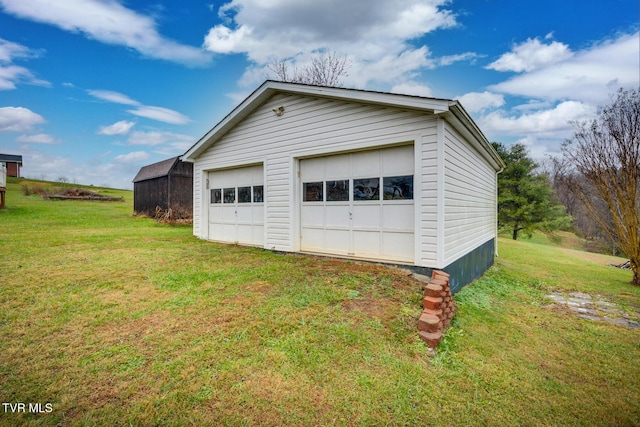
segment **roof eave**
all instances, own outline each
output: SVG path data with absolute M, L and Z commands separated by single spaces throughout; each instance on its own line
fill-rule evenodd
M 413 96 L 330 87 L 278 82 L 268 80 L 259 87 L 215 126 L 201 138 L 188 150 L 181 157 L 182 161 L 194 163 L 196 159 L 220 138 L 262 104 L 275 94 L 280 92 L 360 102 L 390 107 L 412 109 L 438 114 L 448 111 L 450 101 L 441 99 L 417 97 Z
M 448 111 L 439 115 L 444 117 L 460 132 L 464 135 L 467 139 L 483 156 L 492 166 L 498 172 L 504 168 L 505 164 L 481 130 L 459 102 L 454 100 L 450 102 Z

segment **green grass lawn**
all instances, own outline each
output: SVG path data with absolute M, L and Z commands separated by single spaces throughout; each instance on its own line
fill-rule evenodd
M 499 240 L 500 257 L 490 272 L 454 296 L 459 311 L 436 355 L 431 357 L 417 335 L 416 322 L 420 313 L 422 288 L 403 272 L 382 266 L 324 258 L 278 254 L 258 249 L 203 242 L 191 236 L 191 227 L 172 227 L 132 216 L 132 192 L 93 188 L 105 194 L 125 198 L 123 202 L 46 201 L 37 195 L 25 196 L 20 189 L 25 180 L 11 180 L 7 195 L 7 209 L 0 211 L 0 403 L 42 403 L 43 413 L 12 413 L 5 404 L 0 409 L 0 425 L 145 425 L 179 426 L 190 425 L 564 425 L 639 425 L 640 416 L 640 330 L 581 319 L 543 299 L 546 291 L 583 291 L 606 298 L 635 316 L 640 305 L 640 289 L 630 287 L 631 272 L 605 266 L 612 258 L 542 242 Z

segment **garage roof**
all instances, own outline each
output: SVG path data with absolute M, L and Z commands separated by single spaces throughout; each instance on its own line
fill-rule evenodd
M 133 180 L 134 183 L 146 180 L 168 175 L 176 161 L 178 161 L 179 157 L 174 157 L 159 162 L 142 167 L 137 174 Z
M 193 162 L 219 139 L 230 130 L 276 93 L 286 93 L 352 101 L 383 106 L 416 110 L 431 114 L 439 115 L 452 124 L 452 126 L 464 135 L 492 165 L 497 170 L 503 169 L 504 164 L 482 132 L 458 101 L 454 100 L 431 98 L 363 90 L 280 82 L 267 80 L 208 132 L 202 137 L 182 156 L 181 160 L 188 162 Z

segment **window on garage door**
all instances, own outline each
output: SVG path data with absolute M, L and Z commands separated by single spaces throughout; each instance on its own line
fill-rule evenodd
M 349 201 L 349 189 L 350 179 L 344 179 L 342 180 L 334 180 L 325 182 L 326 190 L 326 197 L 328 202 L 334 202 Z
M 366 178 L 364 179 L 348 179 L 303 183 L 303 202 L 318 202 L 359 201 L 375 201 L 380 200 L 380 182 L 383 181 L 383 200 L 387 201 L 392 200 L 413 200 L 413 175 L 405 175 L 403 176 Z M 350 199 L 350 194 L 349 190 L 351 181 L 353 181 L 353 199 Z
M 216 188 L 210 190 L 210 204 L 226 204 L 245 203 L 263 203 L 264 199 L 263 192 L 263 185 L 257 185 L 255 186 L 250 186 L 231 188 Z

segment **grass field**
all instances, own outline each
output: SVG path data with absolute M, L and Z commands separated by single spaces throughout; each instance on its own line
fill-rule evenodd
M 6 208 L 0 214 L 0 426 L 103 425 L 165 426 L 204 425 L 506 425 L 619 426 L 640 425 L 640 330 L 581 319 L 543 298 L 548 291 L 580 291 L 601 296 L 637 318 L 640 290 L 629 285 L 632 273 L 605 266 L 616 259 L 555 245 L 542 238 L 534 242 L 499 239 L 499 259 L 489 273 L 454 296 L 459 311 L 436 355 L 429 355 L 417 335 L 416 322 L 421 310 L 421 286 L 402 272 L 382 266 L 272 252 L 200 241 L 191 235 L 191 227 L 172 227 L 132 216 L 132 192 L 93 188 L 108 195 L 126 198 L 123 202 L 48 201 L 21 192 L 22 179 L 10 181 Z M 24 402 L 27 413 L 11 411 Z

